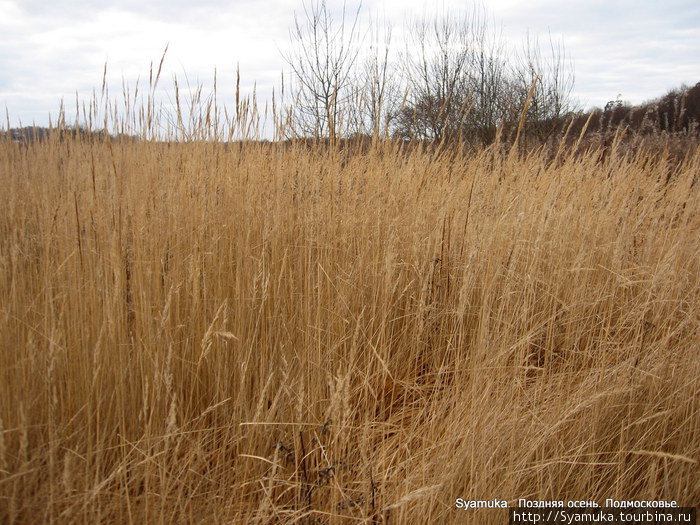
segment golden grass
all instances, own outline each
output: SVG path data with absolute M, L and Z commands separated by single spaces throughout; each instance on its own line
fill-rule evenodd
M 700 149 L 672 168 L 662 155 L 564 155 L 552 162 L 542 152 L 510 156 L 488 150 L 467 155 L 401 150 L 389 143 L 362 153 L 290 145 L 140 142 L 57 138 L 27 146 L 0 141 L 0 521 L 12 523 L 390 523 L 505 522 L 506 510 L 455 510 L 455 499 L 555 500 L 666 499 L 688 506 L 700 504 L 700 335 L 700 229 Z

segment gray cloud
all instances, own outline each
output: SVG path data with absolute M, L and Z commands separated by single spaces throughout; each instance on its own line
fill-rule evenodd
M 585 105 L 600 105 L 620 94 L 624 98 L 636 103 L 661 95 L 666 91 L 683 83 L 700 82 L 700 4 L 691 0 L 671 0 L 660 2 L 649 0 L 621 0 L 616 2 L 590 0 L 585 2 L 564 2 L 550 1 L 540 2 L 535 9 L 517 8 L 504 13 L 505 27 L 518 28 L 527 27 L 540 32 L 550 31 L 563 37 L 567 49 L 575 63 L 576 75 L 576 91 Z
M 47 120 L 48 111 L 56 112 L 59 99 L 74 100 L 76 90 L 86 98 L 101 84 L 104 62 L 108 62 L 111 93 L 119 93 L 122 76 L 132 86 L 140 76 L 142 87 L 152 61 L 158 61 L 166 44 L 170 45 L 163 79 L 186 74 L 191 83 L 201 82 L 210 89 L 215 66 L 223 99 L 232 99 L 236 65 L 240 64 L 244 89 L 251 91 L 256 80 L 259 94 L 267 97 L 285 65 L 279 51 L 286 48 L 294 10 L 301 11 L 301 1 L 209 0 L 94 0 L 90 2 L 74 0 L 0 0 L 0 104 L 6 105 L 14 121 Z M 485 5 L 502 25 L 504 36 L 518 42 L 528 31 L 562 37 L 576 68 L 576 92 L 584 106 L 601 105 L 618 94 L 635 103 L 654 97 L 680 84 L 700 81 L 700 4 L 695 0 L 639 0 L 562 2 L 557 0 L 492 0 Z M 399 28 L 406 17 L 429 13 L 432 5 L 424 0 L 366 0 L 365 9 L 386 18 Z M 463 2 L 445 0 L 442 8 L 464 7 Z M 337 17 L 340 13 L 342 0 L 330 0 Z

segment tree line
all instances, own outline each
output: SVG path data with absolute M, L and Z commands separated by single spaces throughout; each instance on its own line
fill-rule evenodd
M 287 136 L 334 140 L 362 136 L 416 140 L 460 142 L 476 145 L 492 142 L 498 132 L 516 135 L 524 132 L 544 137 L 556 130 L 560 122 L 577 108 L 572 96 L 575 72 L 562 43 L 549 36 L 544 46 L 538 38 L 529 37 L 516 48 L 505 40 L 484 8 L 477 6 L 461 13 L 445 12 L 432 18 L 422 18 L 407 22 L 400 32 L 402 38 L 396 41 L 394 28 L 375 20 L 361 24 L 361 6 L 349 11 L 346 5 L 334 11 L 324 0 L 309 0 L 297 15 L 291 33 L 291 47 L 284 55 L 293 76 L 287 117 L 283 123 Z

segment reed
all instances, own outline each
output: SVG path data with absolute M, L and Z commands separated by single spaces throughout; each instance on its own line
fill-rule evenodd
M 29 145 L 0 140 L 0 488 L 0 521 L 80 523 L 423 523 L 464 522 L 465 514 L 454 507 L 455 499 L 553 500 L 666 499 L 688 506 L 699 504 L 700 418 L 700 336 L 699 149 L 672 166 L 662 154 L 618 150 L 579 152 L 562 149 L 553 161 L 547 151 L 503 152 L 496 147 L 465 153 L 378 141 L 364 149 L 303 143 L 222 142 L 205 130 L 214 113 L 203 110 L 199 131 L 177 142 L 58 134 Z M 504 523 L 504 511 L 475 509 L 469 519 L 479 523 Z M 143 112 L 145 135 L 157 127 L 156 109 Z

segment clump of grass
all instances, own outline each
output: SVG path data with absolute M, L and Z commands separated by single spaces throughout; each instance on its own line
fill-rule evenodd
M 562 149 L 555 159 L 543 149 L 512 155 L 493 147 L 469 154 L 379 142 L 357 151 L 289 143 L 162 142 L 57 136 L 28 146 L 0 140 L 0 345 L 0 519 L 4 522 L 309 522 L 455 522 L 465 520 L 454 499 L 552 500 L 667 499 L 689 506 L 699 504 L 700 364 L 698 358 L 700 303 L 698 149 L 670 167 L 663 155 L 646 156 L 643 149 L 575 154 Z M 502 523 L 503 511 L 481 510 L 469 517 L 481 523 Z

